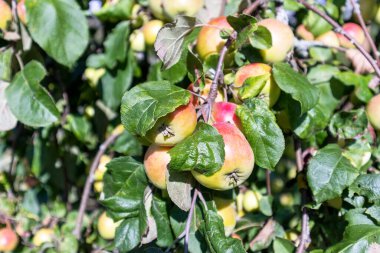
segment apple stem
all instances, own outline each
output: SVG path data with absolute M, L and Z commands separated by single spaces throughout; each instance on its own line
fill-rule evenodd
M 341 34 L 345 37 L 352 42 L 352 43 L 360 52 L 366 59 L 374 69 L 375 72 L 378 77 L 380 77 L 380 70 L 378 65 L 377 64 L 376 60 L 374 60 L 371 56 L 351 35 L 344 31 L 340 25 L 333 19 L 327 14 L 306 1 L 307 0 L 297 0 L 298 2 L 308 9 L 312 11 L 318 15 L 326 21 L 333 27 L 335 31 Z

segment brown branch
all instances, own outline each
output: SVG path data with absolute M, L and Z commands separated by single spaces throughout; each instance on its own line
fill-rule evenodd
M 271 189 L 271 176 L 270 178 L 271 171 L 267 169 L 266 172 L 266 181 L 267 195 L 271 196 L 270 195 L 272 194 Z
M 78 215 L 73 233 L 79 241 L 81 237 L 81 229 L 85 211 L 91 188 L 94 179 L 94 175 L 95 171 L 98 166 L 101 157 L 105 152 L 108 147 L 120 136 L 121 132 L 120 131 L 116 132 L 116 131 L 113 133 L 101 144 L 93 162 L 90 169 L 89 174 L 86 180 L 85 187 L 82 194 L 80 206 Z
M 252 248 L 254 244 L 265 240 L 273 234 L 275 230 L 275 223 L 273 219 L 274 218 L 269 218 L 266 223 L 260 231 L 250 243 L 249 245 L 251 249 Z
M 361 53 L 375 70 L 377 76 L 380 77 L 380 71 L 379 67 L 376 62 L 371 56 L 351 35 L 344 31 L 340 25 L 333 19 L 328 15 L 322 11 L 311 4 L 310 4 L 304 0 L 297 0 L 297 1 L 308 9 L 312 11 L 318 15 L 326 21 L 331 25 L 332 25 L 335 31 L 341 34 L 347 38 Z

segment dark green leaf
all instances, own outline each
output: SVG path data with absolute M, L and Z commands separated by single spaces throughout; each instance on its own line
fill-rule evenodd
M 118 137 L 113 146 L 113 150 L 124 155 L 131 156 L 141 156 L 143 153 L 142 146 L 138 140 L 127 131 L 126 130 Z
M 107 37 L 104 43 L 105 51 L 105 63 L 110 70 L 116 66 L 117 62 L 123 62 L 127 55 L 127 49 L 128 37 L 130 32 L 129 23 L 127 20 L 118 24 Z M 129 57 L 134 57 L 130 52 Z M 126 68 L 131 67 L 125 66 Z
M 115 247 L 117 247 L 120 251 L 125 252 L 132 250 L 134 248 L 140 244 L 142 233 L 145 231 L 140 231 L 140 226 L 139 217 L 135 217 L 131 218 L 128 218 L 124 220 L 123 221 L 117 228 L 115 234 Z
M 97 12 L 95 14 L 99 19 L 104 20 L 114 21 L 117 20 L 125 20 L 130 18 L 132 13 L 132 8 L 135 2 L 136 1 L 130 0 L 122 0 L 118 1 L 108 2 L 108 4 L 106 4 Z
M 13 50 L 10 48 L 6 50 L 1 52 L 0 53 L 0 80 L 6 81 L 10 81 L 11 77 L 11 70 L 12 56 Z
M 260 25 L 256 28 L 258 29 L 249 37 L 249 41 L 252 47 L 259 49 L 268 49 L 272 47 L 272 39 L 270 31 L 265 27 Z
M 167 211 L 167 203 L 163 200 L 155 196 L 154 195 L 151 210 L 153 216 L 157 225 L 157 245 L 161 247 L 167 247 L 171 245 L 174 239 L 172 233 L 170 225 L 169 217 Z
M 329 129 L 332 134 L 337 137 L 345 139 L 352 139 L 359 135 L 363 133 L 367 127 L 368 123 L 368 120 L 364 109 L 360 109 L 347 112 L 343 111 L 338 113 L 333 116 L 330 122 Z
M 291 241 L 281 238 L 276 238 L 273 243 L 273 247 L 274 253 L 290 253 L 294 252 L 294 245 Z
M 360 175 L 350 187 L 351 188 L 349 189 L 358 194 L 366 197 L 371 201 L 379 200 L 380 198 L 380 186 L 379 188 L 380 182 L 380 175 L 378 174 L 366 174 L 364 175 Z
M 255 97 L 261 92 L 270 77 L 270 74 L 263 74 L 265 75 L 261 75 L 247 78 L 244 82 L 244 85 L 239 89 L 238 93 L 240 98 L 243 100 L 250 98 Z

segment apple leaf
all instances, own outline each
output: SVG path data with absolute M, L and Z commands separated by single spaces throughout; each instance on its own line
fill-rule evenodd
M 191 204 L 191 191 L 193 187 L 193 178 L 189 172 L 185 172 L 173 171 L 167 170 L 166 175 L 166 179 L 168 195 L 175 205 L 176 205 L 181 209 L 185 211 L 189 211 Z
M 179 106 L 189 103 L 190 97 L 190 93 L 186 90 L 171 84 L 167 81 L 154 81 L 140 84 L 134 87 L 125 93 L 122 99 L 121 112 L 121 119 L 124 126 L 130 133 L 139 136 L 145 136 L 146 132 L 152 128 L 159 118 L 160 118 L 175 110 Z
M 128 0 L 122 0 L 118 1 L 108 2 L 108 4 L 106 4 L 98 11 L 95 14 L 99 19 L 104 20 L 109 20 L 114 22 L 116 20 L 125 20 L 130 18 L 132 13 L 132 8 L 134 4 L 134 1 Z
M 252 148 L 255 158 L 255 163 L 263 168 L 273 170 L 283 154 L 285 146 L 285 142 L 283 134 L 276 122 L 276 118 L 269 109 L 267 104 L 261 99 L 254 98 L 245 101 L 243 105 L 238 106 L 236 112 L 242 123 L 242 130 Z
M 274 253 L 290 253 L 294 252 L 295 246 L 294 248 L 294 244 L 290 241 L 283 238 L 276 238 L 273 243 L 273 247 Z
M 359 194 L 359 195 L 367 197 L 370 201 L 380 200 L 380 190 L 379 186 L 380 182 L 380 175 L 378 174 L 363 174 L 365 175 L 360 175 L 350 187 L 350 190 L 354 192 Z
M 272 39 L 270 31 L 265 27 L 260 25 L 259 25 L 254 33 L 249 37 L 249 41 L 252 47 L 259 49 L 268 49 L 272 47 Z
M 309 162 L 307 173 L 307 180 L 316 202 L 320 203 L 327 200 L 333 199 L 340 196 L 345 188 L 351 185 L 358 176 L 359 175 L 358 171 L 350 162 L 347 158 L 343 156 L 342 151 L 338 145 L 334 144 L 330 144 L 319 150 L 313 158 Z
M 72 67 L 85 50 L 87 46 L 89 38 L 88 24 L 85 16 L 76 1 L 72 0 L 46 0 L 42 1 L 36 0 L 26 0 L 27 26 L 34 41 L 42 48 L 53 58 L 58 62 L 68 67 Z
M 291 95 L 293 99 L 297 100 L 301 106 L 301 115 L 311 109 L 317 104 L 319 96 L 319 90 L 308 81 L 304 76 L 297 72 L 292 69 L 288 64 L 284 63 L 275 63 L 272 70 L 273 76 L 277 84 L 282 91 L 286 93 Z
M 152 214 L 159 229 L 157 231 L 157 240 L 156 244 L 161 247 L 167 247 L 171 245 L 174 239 L 172 233 L 168 214 L 167 209 L 168 205 L 167 202 L 156 196 L 153 196 L 153 200 L 151 210 Z
M 17 119 L 10 110 L 8 104 L 5 94 L 5 90 L 9 85 L 9 83 L 5 82 L 4 82 L 0 80 L 0 131 L 8 131 L 16 127 L 17 123 Z
M 250 98 L 255 97 L 259 94 L 264 87 L 266 83 L 270 77 L 270 74 L 266 74 L 248 78 L 244 81 L 244 85 L 239 89 L 238 94 L 239 92 L 239 97 L 243 100 Z
M 107 37 L 104 43 L 105 51 L 105 62 L 108 68 L 111 69 L 115 67 L 118 62 L 124 61 L 127 55 L 127 47 L 130 30 L 128 21 L 125 21 L 118 24 Z
M 8 86 L 5 91 L 6 98 L 10 109 L 18 120 L 27 125 L 34 127 L 46 126 L 58 120 L 60 114 L 52 98 L 46 89 L 41 86 L 40 83 L 47 73 L 45 69 L 38 61 L 30 61 L 13 79 L 11 85 Z
M 171 149 L 169 151 L 171 158 L 168 169 L 180 171 L 189 171 L 194 169 L 206 175 L 211 175 L 220 170 L 224 162 L 225 151 L 224 150 L 224 142 L 222 137 L 215 128 L 203 122 L 199 122 L 196 129 L 193 134 L 181 142 Z
M 0 50 L 0 80 L 6 81 L 10 81 L 11 77 L 11 73 L 12 69 L 11 70 L 12 57 L 13 49 L 11 48 L 8 49 L 2 52 Z

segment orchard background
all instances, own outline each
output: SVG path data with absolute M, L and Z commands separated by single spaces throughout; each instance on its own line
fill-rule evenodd
M 83 0 L 0 0 L 0 252 L 11 252 L 235 252 L 314 253 L 327 252 L 380 253 L 380 101 L 379 88 L 380 72 L 379 47 L 380 13 L 376 0 L 199 0 Z

